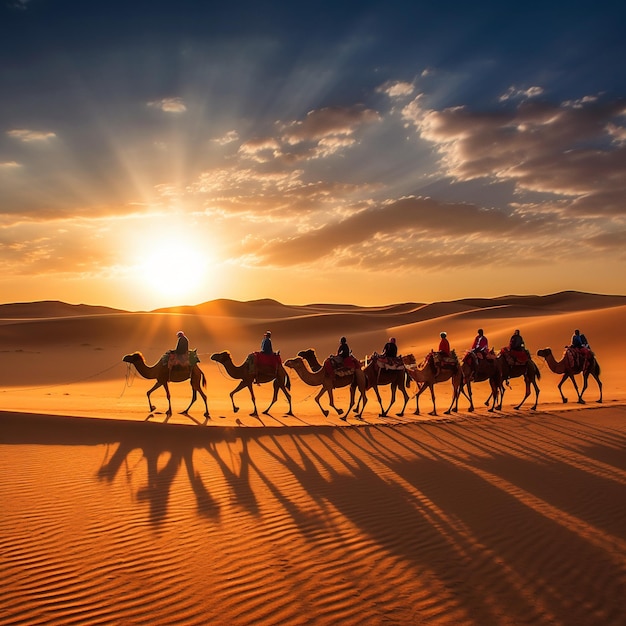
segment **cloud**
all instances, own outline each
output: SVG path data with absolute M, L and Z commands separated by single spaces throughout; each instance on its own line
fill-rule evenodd
M 310 111 L 304 119 L 278 124 L 278 135 L 255 138 L 244 142 L 240 147 L 238 153 L 241 158 L 250 159 L 259 163 L 268 163 L 276 160 L 286 165 L 292 165 L 298 162 L 326 158 L 356 144 L 357 140 L 354 135 L 362 126 L 380 121 L 381 117 L 379 112 L 358 105 L 351 107 L 331 107 Z
M 15 161 L 7 161 L 5 162 L 0 162 L 0 169 L 10 170 L 22 167 L 21 164 Z
M 27 142 L 46 141 L 56 137 L 56 133 L 49 131 L 37 131 L 26 129 L 15 129 L 13 130 L 7 131 L 7 135 L 23 142 Z
M 166 113 L 177 113 L 175 114 L 186 112 L 187 108 L 182 98 L 178 97 L 173 97 L 169 98 L 164 98 L 160 100 L 151 101 L 147 103 L 149 107 L 157 108 Z
M 411 96 L 415 90 L 415 86 L 411 83 L 400 81 L 395 81 L 391 82 L 387 82 L 376 89 L 377 92 L 386 94 L 391 99 L 401 98 Z
M 280 155 L 282 150 L 280 144 L 275 138 L 269 137 L 257 138 L 244 142 L 240 147 L 238 152 L 242 157 L 251 159 L 260 163 L 266 162 Z
M 304 142 L 314 142 L 331 137 L 350 136 L 362 125 L 376 122 L 381 119 L 378 112 L 359 105 L 348 107 L 328 107 L 309 112 L 303 120 L 290 122 L 282 127 L 281 139 L 289 145 L 294 145 Z
M 419 239 L 460 238 L 469 241 L 473 236 L 482 240 L 514 234 L 523 228 L 526 233 L 540 229 L 541 221 L 498 210 L 487 210 L 472 205 L 445 203 L 430 198 L 408 197 L 373 206 L 358 209 L 343 219 L 328 223 L 303 235 L 280 240 L 270 241 L 258 252 L 266 261 L 280 265 L 292 263 L 310 263 L 330 255 L 334 256 L 355 245 L 364 246 L 378 242 L 378 247 L 393 251 L 395 241 L 418 243 Z
M 543 94 L 544 91 L 542 87 L 536 86 L 530 87 L 526 89 L 519 89 L 514 86 L 510 86 L 506 92 L 499 97 L 499 100 L 502 102 L 513 99 L 527 99 L 536 97 Z
M 226 145 L 234 142 L 239 140 L 239 133 L 235 130 L 231 130 L 226 133 L 220 137 L 213 139 L 212 141 L 220 145 Z
M 443 172 L 458 182 L 482 178 L 494 181 L 508 181 L 513 182 L 517 193 L 534 192 L 559 195 L 569 199 L 569 208 L 578 213 L 589 215 L 626 215 L 626 205 L 617 198 L 626 196 L 626 154 L 624 120 L 626 101 L 618 100 L 601 103 L 593 100 L 579 101 L 575 104 L 554 104 L 543 102 L 528 102 L 521 104 L 513 111 L 474 112 L 463 106 L 432 111 L 422 107 L 423 98 L 419 96 L 403 109 L 404 118 L 414 125 L 420 137 L 434 144 L 441 157 Z

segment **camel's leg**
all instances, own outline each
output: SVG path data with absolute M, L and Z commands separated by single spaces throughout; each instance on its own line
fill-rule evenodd
M 237 393 L 243 389 L 247 386 L 245 382 L 245 381 L 242 380 L 234 390 L 229 393 L 234 413 L 236 413 L 239 411 L 239 407 L 235 405 L 234 401 L 234 397 L 236 393 Z
M 275 378 L 273 382 L 273 396 L 271 401 L 269 405 L 265 411 L 263 411 L 263 414 L 269 414 L 270 409 L 277 400 L 278 395 L 279 383 L 278 379 Z
M 153 392 L 161 386 L 164 384 L 158 381 L 157 381 L 153 387 L 146 393 L 149 405 L 149 409 L 151 413 L 152 412 L 156 410 L 156 408 L 151 402 L 151 396 L 152 392 Z
M 432 405 L 433 403 L 433 410 L 428 414 L 431 415 L 436 416 L 437 414 L 436 408 L 436 404 L 434 388 L 434 384 L 430 386 Z
M 247 384 L 250 394 L 253 405 L 253 412 L 249 416 L 258 417 L 258 413 L 254 391 L 252 381 L 251 381 Z
M 471 382 L 468 381 L 466 387 L 467 385 L 467 392 L 466 396 L 468 397 L 469 402 L 469 406 L 468 411 L 470 412 L 474 412 L 473 397 L 471 385 Z
M 459 390 L 459 386 L 458 382 L 455 382 L 454 378 L 450 380 L 452 380 L 453 394 L 452 400 L 449 409 L 443 413 L 449 415 L 452 411 L 457 412 L 458 410 L 458 397 L 460 392 Z
M 526 400 L 530 394 L 530 380 L 526 380 L 525 391 L 525 395 L 521 402 L 518 405 L 514 406 L 514 409 L 519 410 Z M 535 406 L 536 408 L 536 403 Z
M 349 405 L 347 410 L 345 414 L 346 419 L 355 403 L 355 394 L 356 388 L 354 384 L 351 384 L 350 389 L 350 396 Z M 359 414 L 358 413 L 355 417 L 359 418 Z
M 502 404 L 502 399 L 504 394 L 504 390 L 502 386 L 497 382 L 491 379 L 488 381 L 490 382 L 491 390 L 492 405 L 488 412 L 494 412 L 498 408 L 500 411 Z M 496 406 L 499 395 L 500 397 L 500 403 L 499 407 Z
M 355 417 L 358 419 L 362 419 L 362 414 L 367 403 L 366 388 L 367 384 L 364 378 L 363 381 L 358 381 L 353 378 L 353 381 L 350 386 L 350 397 L 349 406 L 346 412 L 346 419 L 355 403 L 356 390 L 358 386 L 360 393 L 360 397 L 358 402 L 361 406 L 360 412 L 357 413 Z
M 414 413 L 415 415 L 419 415 L 420 414 L 419 407 L 419 398 L 422 393 L 430 386 L 425 383 L 424 382 L 420 388 L 418 384 L 418 391 L 417 391 L 415 396 L 416 402 L 416 409 Z
M 379 417 L 386 417 L 387 413 L 389 409 L 386 411 L 384 410 L 381 396 L 379 392 L 378 385 L 376 384 L 372 387 L 374 391 L 380 406 L 380 412 Z M 362 395 L 359 399 L 355 412 L 359 413 L 358 412 L 362 398 Z
M 203 399 L 205 406 L 205 410 L 204 417 L 206 418 L 205 422 L 210 417 L 207 400 L 207 396 L 201 388 L 192 383 L 192 398 L 190 403 L 186 409 L 180 413 L 183 415 L 188 415 L 188 412 L 197 399 L 198 392 Z
M 576 382 L 574 374 L 570 374 L 569 377 L 570 378 L 572 382 L 578 397 L 577 402 L 580 404 L 585 404 L 585 403 L 582 397 L 582 393 L 579 390 L 579 388 Z M 584 382 L 584 376 L 583 378 L 583 384 Z
M 599 398 L 596 402 L 598 403 L 602 403 L 603 399 L 602 392 L 602 383 L 600 379 L 598 374 L 595 372 L 590 372 L 593 377 L 595 380 L 599 388 L 600 393 L 600 397 Z
M 331 387 L 327 389 L 328 394 L 329 398 L 330 406 L 336 411 L 338 415 L 342 415 L 344 413 L 343 409 L 336 407 L 335 403 L 334 402 L 334 397 L 333 388 L 331 385 Z
M 532 383 L 534 387 L 535 391 L 535 402 L 533 406 L 532 405 L 531 410 L 536 410 L 537 407 L 540 390 L 536 382 L 533 379 Z
M 290 380 L 288 374 L 282 379 L 277 379 L 279 389 L 282 390 L 288 403 L 289 408 L 286 414 L 292 416 L 293 416 L 292 403 L 292 397 L 290 391 Z
M 580 395 L 577 383 L 573 375 L 569 374 L 564 374 L 561 380 L 558 385 L 558 388 L 562 398 L 562 403 L 567 403 L 568 401 L 567 397 L 564 394 L 562 390 L 562 386 L 567 379 L 571 379 L 573 385 L 575 390 L 578 397 L 578 401 L 580 401 Z
M 356 416 L 357 419 L 362 419 L 362 415 L 366 404 L 367 404 L 366 388 L 365 384 L 361 387 L 359 387 L 360 395 L 359 402 L 360 404 L 362 400 L 361 410 Z M 351 385 L 350 404 L 351 407 L 354 403 L 354 400 L 357 388 L 356 385 Z
M 329 410 L 323 408 L 322 403 L 321 405 L 320 399 L 326 392 L 327 394 L 327 389 L 323 387 L 322 388 L 315 398 L 315 400 L 320 408 L 322 412 L 325 417 L 328 417 L 329 413 Z M 330 397 L 330 393 L 329 391 L 329 395 Z
M 583 375 L 583 386 L 580 395 L 580 400 L 582 401 L 583 394 L 587 388 L 588 384 L 588 379 L 590 374 L 592 375 L 598 385 L 600 392 L 600 397 L 597 401 L 598 403 L 602 403 L 602 384 L 597 374 L 591 371 L 587 371 L 587 373 Z
M 493 401 L 492 410 L 502 410 L 504 394 L 505 394 L 505 385 L 501 382 L 497 382 L 499 383 L 492 383 L 492 393 Z M 495 392 L 493 391 L 494 385 L 495 384 Z
M 172 413 L 171 401 L 171 397 L 169 389 L 169 386 L 167 382 L 164 382 L 163 384 L 168 402 L 168 409 L 166 413 L 166 421 L 171 417 Z
M 361 399 L 359 398 L 358 402 L 357 400 L 357 405 L 354 407 L 353 411 L 357 414 L 360 407 L 360 403 Z
M 271 403 L 263 413 L 265 414 L 269 414 L 270 409 L 277 400 L 279 390 L 282 390 L 289 404 L 289 408 L 288 415 L 293 415 L 292 411 L 291 400 L 291 396 L 284 384 L 277 377 L 273 383 L 273 397 Z
M 396 416 L 401 417 L 403 416 L 408 402 L 409 400 L 409 396 L 404 385 L 400 386 L 402 387 L 399 387 L 401 392 L 403 396 L 403 403 L 402 410 L 398 413 L 396 413 Z
M 288 402 L 289 408 L 287 415 L 293 416 L 294 415 L 292 409 L 292 399 L 291 395 L 289 391 L 284 383 L 281 383 L 280 386 Z
M 384 417 L 388 415 L 388 413 L 395 402 L 396 396 L 397 385 L 393 384 L 390 385 L 391 389 L 391 397 L 390 402 L 387 409 L 380 415 Z M 382 404 L 381 407 L 382 409 Z

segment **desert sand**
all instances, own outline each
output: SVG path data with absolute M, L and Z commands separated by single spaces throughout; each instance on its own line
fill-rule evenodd
M 570 293 L 363 308 L 346 305 L 287 306 L 271 301 L 215 301 L 201 306 L 140 313 L 46 303 L 0 305 L 0 564 L 0 624 L 626 624 L 626 341 L 622 329 L 626 314 L 626 297 Z M 290 374 L 294 416 L 286 416 L 287 402 L 281 396 L 268 415 L 251 416 L 252 404 L 246 389 L 235 396 L 240 410 L 234 413 L 228 393 L 237 385 L 209 355 L 228 349 L 237 364 L 259 346 L 264 330 L 272 329 L 274 346 L 286 360 L 303 348 L 314 348 L 320 359 L 335 351 L 342 334 L 360 359 L 381 348 L 389 336 L 396 336 L 401 352 L 421 358 L 437 344 L 442 329 L 459 355 L 469 347 L 478 327 L 483 327 L 492 347 L 500 348 L 518 327 L 541 372 L 538 410 L 532 411 L 530 399 L 517 411 L 525 385 L 512 379 L 502 410 L 490 414 L 482 402 L 490 393 L 486 382 L 474 386 L 475 412 L 462 397 L 457 414 L 445 415 L 452 396 L 448 382 L 436 386 L 437 416 L 427 392 L 420 398 L 420 415 L 415 415 L 414 384 L 405 414 L 399 417 L 400 399 L 383 418 L 372 391 L 361 421 L 322 415 L 313 398 L 317 391 Z M 164 390 L 154 391 L 152 412 L 145 394 L 152 385 L 121 360 L 125 354 L 140 350 L 151 365 L 174 343 L 176 331 L 183 328 L 198 351 L 206 378 L 210 418 L 205 422 L 201 400 L 182 416 L 192 394 L 188 383 L 171 384 L 173 415 L 168 420 Z M 569 382 L 562 387 L 570 402 L 563 404 L 556 386 L 560 380 L 535 353 L 548 345 L 558 360 L 575 327 L 587 334 L 601 367 L 603 403 L 592 379 L 580 405 Z M 260 412 L 272 399 L 270 384 L 254 387 Z M 336 393 L 337 404 L 347 409 L 348 391 Z

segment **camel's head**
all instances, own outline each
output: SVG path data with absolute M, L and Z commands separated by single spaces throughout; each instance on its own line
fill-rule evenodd
M 299 351 L 297 354 L 298 356 L 303 358 L 304 359 L 315 356 L 315 350 L 311 348 L 308 349 Z
M 144 360 L 143 356 L 141 352 L 133 352 L 135 353 L 125 355 L 122 360 L 125 362 L 133 364 L 138 362 Z
M 286 367 L 294 369 L 295 368 L 299 365 L 303 365 L 303 359 L 301 356 L 297 356 L 286 360 L 283 364 Z
M 213 353 L 210 357 L 210 359 L 219 363 L 224 363 L 229 360 L 230 360 L 231 357 L 229 351 L 221 351 L 223 352 Z
M 541 349 L 537 351 L 537 355 L 540 357 L 545 358 L 550 355 L 552 354 L 551 348 L 544 348 L 546 349 Z

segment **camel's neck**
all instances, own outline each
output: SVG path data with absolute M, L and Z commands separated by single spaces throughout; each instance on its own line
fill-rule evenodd
M 310 352 L 306 352 L 306 357 L 303 357 L 304 359 L 309 365 L 312 371 L 315 372 L 321 369 L 322 365 L 319 363 L 315 354 Z
M 159 368 L 159 362 L 149 367 L 144 360 L 141 359 L 134 362 L 135 367 L 138 373 L 143 377 L 147 379 L 154 379 L 158 377 L 157 372 Z
M 552 352 L 549 352 L 545 357 L 546 362 L 550 370 L 555 373 L 560 374 L 564 374 L 567 368 L 566 358 L 565 355 L 561 361 L 557 362 Z
M 227 373 L 230 377 L 235 379 L 239 378 L 243 378 L 243 376 L 247 368 L 245 363 L 238 366 L 233 363 L 232 358 L 228 357 L 230 358 L 225 359 L 222 363 Z
M 319 370 L 315 372 L 311 372 L 306 366 L 304 360 L 300 364 L 296 365 L 295 370 L 298 375 L 305 384 L 312 386 L 319 386 L 323 381 L 324 377 L 324 373 L 323 369 L 319 369 Z

